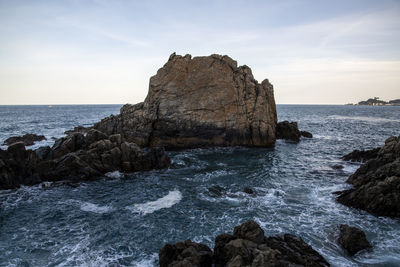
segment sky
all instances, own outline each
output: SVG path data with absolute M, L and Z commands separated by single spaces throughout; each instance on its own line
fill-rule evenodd
M 0 105 L 27 104 L 121 104 L 142 102 L 147 95 L 149 80 L 165 63 L 173 52 L 182 55 L 203 56 L 213 54 L 228 55 L 242 65 L 248 65 L 259 82 L 267 78 L 274 86 L 275 99 L 278 104 L 341 104 L 360 101 L 377 96 L 384 100 L 400 99 L 400 0 L 367 0 L 305 1 L 301 0 L 257 1 L 216 0 L 212 1 L 188 1 L 70 0 L 38 0 L 32 1 L 0 0 Z

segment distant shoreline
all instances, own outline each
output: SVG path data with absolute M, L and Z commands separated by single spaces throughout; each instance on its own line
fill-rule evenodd
M 396 99 L 387 101 L 380 100 L 379 97 L 375 97 L 373 98 L 369 98 L 369 99 L 365 101 L 361 101 L 356 104 L 350 103 L 344 105 L 351 105 L 362 106 L 360 105 L 367 106 L 400 106 L 400 99 Z

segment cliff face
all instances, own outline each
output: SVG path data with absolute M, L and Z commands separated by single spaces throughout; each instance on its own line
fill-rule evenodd
M 125 139 L 136 143 L 141 146 L 164 146 L 168 148 L 183 148 L 207 146 L 232 146 L 236 145 L 255 146 L 272 146 L 275 142 L 275 128 L 277 121 L 276 109 L 273 92 L 273 86 L 266 79 L 260 84 L 255 80 L 249 67 L 245 66 L 237 66 L 237 62 L 226 56 L 214 55 L 203 57 L 180 56 L 173 53 L 168 61 L 150 80 L 148 95 L 143 103 L 123 106 L 119 115 L 106 118 L 96 124 L 95 128 L 108 134 L 121 133 Z

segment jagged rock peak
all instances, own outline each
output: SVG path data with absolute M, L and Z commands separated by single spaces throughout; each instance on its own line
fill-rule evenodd
M 236 145 L 257 146 L 272 146 L 275 142 L 275 128 L 277 120 L 276 109 L 273 92 L 273 87 L 266 78 L 261 84 L 255 80 L 249 67 L 245 66 L 237 66 L 237 62 L 229 57 L 214 54 L 209 56 L 193 57 L 189 55 L 181 56 L 173 53 L 166 64 L 158 70 L 156 75 L 150 78 L 149 91 L 144 102 L 134 105 L 125 105 L 118 116 L 111 116 L 96 124 L 95 128 L 110 134 L 118 133 L 128 140 L 143 146 L 164 146 L 168 148 L 183 148 L 207 146 L 232 146 Z

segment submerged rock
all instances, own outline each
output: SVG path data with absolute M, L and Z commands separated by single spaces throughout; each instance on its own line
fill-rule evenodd
M 299 131 L 297 122 L 282 121 L 277 124 L 276 129 L 276 138 L 279 139 L 283 139 L 290 140 L 295 142 L 299 142 L 300 141 L 300 137 L 303 136 L 307 138 L 312 138 L 312 134 L 310 132 L 304 131 Z
M 122 107 L 119 115 L 107 117 L 93 127 L 107 134 L 120 134 L 128 141 L 133 142 L 141 146 L 163 146 L 167 148 L 186 148 L 208 146 L 233 146 L 237 145 L 254 146 L 273 146 L 275 142 L 275 128 L 277 121 L 276 107 L 273 92 L 273 87 L 267 79 L 260 83 L 255 80 L 249 67 L 245 66 L 237 66 L 237 62 L 227 56 L 215 55 L 200 57 L 180 56 L 173 53 L 167 63 L 150 79 L 149 92 L 144 102 L 134 105 L 126 105 Z
M 243 190 L 244 193 L 249 194 L 254 194 L 255 193 L 253 189 L 249 187 L 245 187 Z
M 313 136 L 310 132 L 306 131 L 300 131 L 301 136 L 308 138 L 312 138 Z
M 0 189 L 6 189 L 15 188 L 21 185 L 30 185 L 39 183 L 43 181 L 52 181 L 69 180 L 74 182 L 84 180 L 88 180 L 100 178 L 106 173 L 119 170 L 127 172 L 142 171 L 169 167 L 170 161 L 163 148 L 154 147 L 146 150 L 139 148 L 136 144 L 122 141 L 121 137 L 116 135 L 108 136 L 97 130 L 91 129 L 85 137 L 82 133 L 73 133 L 66 137 L 57 140 L 52 148 L 48 147 L 43 147 L 34 151 L 25 149 L 25 145 L 21 142 L 10 145 L 6 151 L 0 150 Z
M 343 191 L 337 199 L 338 202 L 345 205 L 365 210 L 377 216 L 400 217 L 400 137 L 390 137 L 385 141 L 385 145 L 376 153 L 376 157 L 371 159 L 366 162 L 352 175 L 348 178 L 347 182 L 355 186 L 353 189 Z
M 211 263 L 209 255 L 211 250 L 204 247 L 205 245 L 193 243 L 189 241 L 181 242 L 174 245 L 167 244 L 160 250 L 159 254 L 160 266 L 252 266 L 256 267 L 267 266 L 329 266 L 329 263 L 320 255 L 300 238 L 293 235 L 287 234 L 265 238 L 263 229 L 255 222 L 251 220 L 235 227 L 233 235 L 227 234 L 218 235 L 215 239 L 215 245 Z M 204 265 L 200 265 L 198 259 L 203 259 Z
M 371 248 L 372 247 L 366 238 L 366 236 L 364 232 L 358 228 L 349 226 L 350 225 L 342 224 L 344 225 L 340 225 L 340 235 L 338 241 L 339 244 L 351 255 L 353 255 L 362 250 Z
M 45 140 L 46 140 L 46 137 L 42 135 L 30 134 L 26 134 L 22 136 L 16 136 L 8 138 L 4 141 L 3 145 L 10 145 L 17 142 L 23 142 L 25 146 L 30 146 L 34 144 L 34 142 Z

